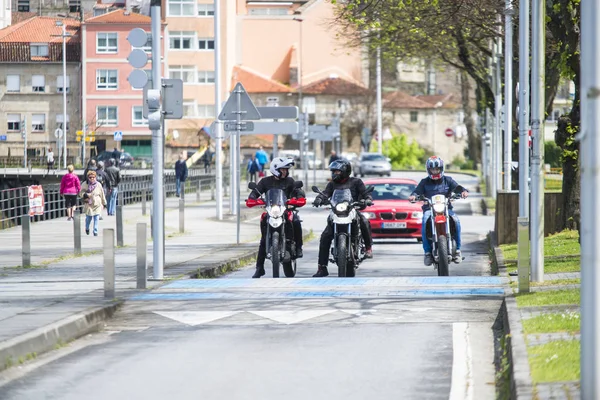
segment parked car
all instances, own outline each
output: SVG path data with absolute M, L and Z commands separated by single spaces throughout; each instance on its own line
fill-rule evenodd
M 379 153 L 362 153 L 355 161 L 353 167 L 354 175 L 362 177 L 369 174 L 371 175 L 390 176 L 392 167 L 390 161 L 390 159 Z
M 416 187 L 418 183 L 412 179 L 392 178 L 372 178 L 364 180 L 365 185 L 374 187 L 372 194 L 374 204 L 363 211 L 363 213 L 370 223 L 372 231 L 373 238 L 412 238 L 421 241 L 422 215 L 421 203 L 411 203 L 408 199 L 410 195 Z
M 129 153 L 125 152 L 121 152 L 119 163 L 119 168 L 133 168 L 134 159 Z M 96 161 L 102 161 L 106 164 L 109 159 L 113 158 L 113 151 L 104 151 L 96 157 Z

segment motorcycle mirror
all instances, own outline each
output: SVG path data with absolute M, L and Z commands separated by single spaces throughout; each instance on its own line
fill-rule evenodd
M 248 185 L 248 189 L 254 190 L 255 188 L 256 190 L 257 184 L 254 182 L 249 182 Z
M 312 186 L 311 189 L 314 193 L 320 193 L 320 192 L 317 186 Z
M 294 188 L 302 188 L 303 186 L 303 182 L 301 181 L 295 181 L 294 184 Z

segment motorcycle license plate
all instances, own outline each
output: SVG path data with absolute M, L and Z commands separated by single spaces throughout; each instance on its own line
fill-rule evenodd
M 406 227 L 406 222 L 390 222 L 388 223 L 382 223 L 383 230 L 384 229 L 405 229 Z

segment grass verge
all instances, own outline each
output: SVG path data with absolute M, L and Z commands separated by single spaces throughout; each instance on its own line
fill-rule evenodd
M 580 379 L 580 342 L 576 340 L 570 341 L 554 341 L 550 343 L 537 346 L 528 347 L 528 352 L 532 378 L 534 384 L 545 382 L 576 381 Z
M 580 313 L 576 312 L 565 312 L 563 313 L 554 313 L 544 314 L 531 318 L 522 321 L 524 333 L 529 334 L 542 333 L 565 332 L 572 334 L 580 333 Z
M 580 289 L 569 289 L 567 290 L 548 291 L 540 292 L 520 293 L 516 295 L 517 306 L 520 307 L 543 306 L 548 305 L 580 305 Z
M 578 232 L 573 230 L 567 230 L 554 234 L 544 238 L 544 256 L 553 256 L 576 255 L 580 254 L 580 247 L 578 241 Z M 517 243 L 512 244 L 505 244 L 500 246 L 505 260 L 517 259 L 518 252 L 517 251 Z
M 545 259 L 544 264 L 544 273 L 547 274 L 561 273 L 580 272 L 580 257 L 569 259 Z M 510 271 L 517 270 L 517 263 L 510 263 L 506 265 L 507 270 Z

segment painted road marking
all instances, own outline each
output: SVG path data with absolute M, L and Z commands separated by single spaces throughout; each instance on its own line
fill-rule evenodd
M 453 323 L 453 361 L 451 390 L 449 400 L 473 400 L 473 391 L 474 385 L 473 381 L 472 360 L 472 355 L 469 334 L 469 327 L 468 323 Z
M 249 313 L 268 320 L 279 323 L 288 325 L 303 322 L 315 318 L 334 313 L 339 311 L 356 317 L 360 317 L 365 314 L 371 314 L 376 312 L 376 310 L 348 310 L 326 309 L 315 309 L 311 310 L 254 310 L 232 311 L 154 311 L 155 314 L 165 317 L 190 326 L 194 326 L 209 323 L 243 313 Z

